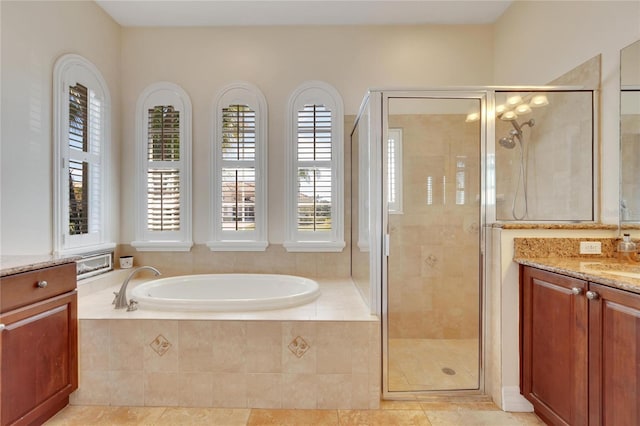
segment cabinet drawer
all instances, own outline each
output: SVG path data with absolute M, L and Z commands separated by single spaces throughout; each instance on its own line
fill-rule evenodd
M 74 290 L 76 287 L 76 263 L 70 263 L 62 265 L 50 267 L 3 277 L 0 280 L 0 312 L 4 312 Z

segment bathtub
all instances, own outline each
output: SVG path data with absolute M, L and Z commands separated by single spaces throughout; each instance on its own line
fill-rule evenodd
M 318 283 L 313 280 L 296 276 L 268 274 L 198 274 L 156 279 L 142 283 L 131 290 L 130 297 L 138 302 L 140 308 L 154 310 L 225 312 L 230 311 L 250 311 L 279 309 L 306 304 L 316 299 L 320 294 Z

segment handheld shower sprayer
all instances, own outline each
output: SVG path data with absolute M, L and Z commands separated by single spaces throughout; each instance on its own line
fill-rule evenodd
M 519 220 L 525 219 L 528 214 L 527 185 L 527 173 L 526 168 L 527 156 L 526 152 L 527 148 L 524 143 L 523 130 L 524 126 L 532 127 L 536 124 L 534 118 L 520 124 L 515 120 L 510 120 L 513 127 L 509 132 L 509 136 L 500 138 L 498 142 L 503 148 L 512 149 L 516 146 L 516 139 L 518 140 L 520 157 L 519 167 L 518 180 L 512 204 L 512 215 L 514 219 Z M 523 199 L 523 209 L 522 214 L 516 214 L 518 195 L 522 189 Z

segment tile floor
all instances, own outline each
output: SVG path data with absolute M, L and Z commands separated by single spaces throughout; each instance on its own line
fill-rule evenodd
M 421 339 L 391 338 L 389 342 L 389 391 L 418 391 L 466 389 L 477 389 L 479 385 L 478 339 Z
M 244 425 L 377 425 L 381 426 L 402 425 L 464 426 L 471 425 L 504 426 L 515 425 L 545 425 L 534 413 L 509 413 L 500 411 L 496 405 L 487 401 L 473 402 L 413 401 L 409 402 L 393 401 L 382 401 L 380 409 L 376 410 L 299 410 L 255 409 L 193 408 L 167 407 L 125 407 L 103 406 L 68 406 L 45 424 L 47 426 L 136 425 L 170 425 L 174 426 L 191 425 L 221 425 L 225 426 Z

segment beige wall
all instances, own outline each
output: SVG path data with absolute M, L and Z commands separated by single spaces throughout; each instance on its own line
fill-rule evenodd
M 52 252 L 53 190 L 52 165 L 53 134 L 52 113 L 53 91 L 52 86 L 53 66 L 58 57 L 67 53 L 78 53 L 94 63 L 104 76 L 111 94 L 113 123 L 111 156 L 114 160 L 111 172 L 111 185 L 114 189 L 114 199 L 107 216 L 111 218 L 117 238 L 118 216 L 118 177 L 120 101 L 120 27 L 93 2 L 27 2 L 2 1 L 0 5 L 1 15 L 1 111 L 1 217 L 0 247 L 2 254 L 43 254 Z
M 134 209 L 134 116 L 137 97 L 151 83 L 165 80 L 180 84 L 190 96 L 193 106 L 193 224 L 195 243 L 202 243 L 210 239 L 211 172 L 210 167 L 212 123 L 211 115 L 212 101 L 218 89 L 235 80 L 246 80 L 258 86 L 266 97 L 269 110 L 269 193 L 269 242 L 277 244 L 283 242 L 284 136 L 285 110 L 289 95 L 301 83 L 308 80 L 322 80 L 334 86 L 344 99 L 345 114 L 356 114 L 367 88 L 379 86 L 432 86 L 488 84 L 492 77 L 492 26 L 319 26 L 315 27 L 286 27 L 123 29 L 122 58 L 123 131 L 122 180 L 131 184 L 122 184 L 122 218 L 128 218 Z M 122 220 L 120 242 L 127 243 L 134 239 L 134 223 L 130 220 Z

